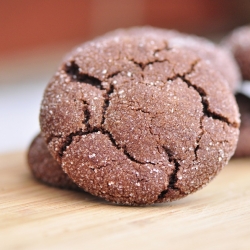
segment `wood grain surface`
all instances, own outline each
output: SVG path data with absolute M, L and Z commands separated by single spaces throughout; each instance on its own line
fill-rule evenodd
M 83 192 L 75 192 L 49 187 L 38 182 L 31 176 L 26 163 L 26 156 L 24 152 L 0 155 L 0 249 L 122 249 L 237 249 L 250 249 L 250 159 L 233 160 L 229 164 L 214 181 L 202 190 L 180 201 L 144 207 L 129 207 L 113 205 Z

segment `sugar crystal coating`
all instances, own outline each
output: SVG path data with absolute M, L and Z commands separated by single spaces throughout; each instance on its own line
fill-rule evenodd
M 145 34 L 157 37 L 164 37 L 168 42 L 168 47 L 175 47 L 188 48 L 198 54 L 198 55 L 209 63 L 226 79 L 232 92 L 236 92 L 241 82 L 241 73 L 238 65 L 235 60 L 233 55 L 228 49 L 223 46 L 216 44 L 205 38 L 193 35 L 182 33 L 172 30 L 168 30 L 156 28 L 148 27 L 136 27 L 125 30 L 119 30 L 108 33 L 106 36 L 122 35 L 126 32 L 127 35 L 143 35 Z M 156 51 L 155 55 L 157 58 L 158 54 Z
M 197 190 L 208 183 L 225 166 L 235 150 L 239 131 L 239 115 L 236 103 L 226 80 L 203 57 L 186 47 L 171 45 L 167 36 L 161 36 L 156 32 L 134 33 L 118 32 L 83 44 L 67 56 L 46 89 L 41 107 L 40 118 L 41 130 L 49 150 L 71 179 L 86 191 L 110 201 L 125 204 L 148 204 L 179 199 Z

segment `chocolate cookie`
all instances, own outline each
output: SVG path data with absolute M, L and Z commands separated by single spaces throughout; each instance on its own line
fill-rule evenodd
M 241 81 L 241 74 L 238 66 L 232 55 L 228 50 L 209 41 L 203 38 L 194 36 L 185 36 L 187 37 L 174 38 L 170 40 L 170 45 L 175 46 L 186 47 L 191 49 L 195 52 L 199 54 L 199 56 L 210 62 L 213 67 L 220 72 L 222 76 L 226 79 L 232 92 L 235 93 L 239 86 Z
M 70 189 L 79 189 L 76 184 L 74 184 L 72 180 L 64 173 L 60 165 L 54 159 L 49 152 L 45 143 L 41 135 L 40 134 L 35 137 L 30 146 L 28 153 L 28 164 L 35 178 L 45 183 L 55 187 Z
M 211 63 L 215 69 L 219 71 L 226 80 L 227 80 L 232 92 L 236 92 L 241 82 L 241 74 L 238 65 L 233 57 L 232 53 L 222 46 L 215 44 L 207 39 L 193 35 L 181 33 L 173 30 L 168 30 L 156 28 L 146 27 L 140 28 L 134 27 L 136 28 L 127 29 L 126 31 L 122 30 L 116 30 L 118 31 L 108 33 L 106 36 L 124 35 L 125 31 L 127 35 L 136 35 L 141 34 L 142 36 L 146 33 L 154 36 L 161 37 L 167 39 L 169 47 L 183 47 L 188 48 L 197 53 L 201 57 Z
M 50 82 L 45 91 L 40 113 L 41 129 L 49 150 L 61 165 L 63 169 L 75 183 L 88 192 L 114 202 L 125 204 L 148 204 L 179 199 L 195 191 L 208 183 L 227 163 L 234 152 L 237 142 L 239 130 L 239 115 L 236 103 L 226 81 L 210 64 L 206 63 L 200 55 L 187 48 L 170 46 L 167 38 L 150 33 L 127 34 L 125 31 L 119 35 L 111 35 L 88 42 L 75 49 L 64 61 Z
M 241 122 L 239 139 L 237 147 L 235 152 L 234 157 L 243 157 L 250 156 L 250 98 L 242 94 L 237 94 L 236 97 L 237 103 L 238 103 L 241 115 Z
M 250 80 L 250 26 L 245 26 L 237 29 L 232 32 L 222 43 L 223 45 L 231 50 L 234 56 L 240 67 L 241 72 L 244 80 Z

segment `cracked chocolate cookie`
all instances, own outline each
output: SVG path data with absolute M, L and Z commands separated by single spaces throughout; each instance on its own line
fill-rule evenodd
M 238 63 L 244 80 L 250 80 L 250 25 L 248 26 L 244 26 L 239 28 L 235 30 L 226 38 L 223 40 L 222 45 L 226 47 L 230 50 L 231 50 L 237 62 Z
M 236 92 L 241 82 L 241 75 L 239 67 L 230 51 L 222 46 L 215 44 L 207 39 L 193 35 L 181 33 L 173 30 L 168 30 L 156 28 L 148 27 L 135 27 L 125 30 L 116 30 L 118 31 L 108 33 L 106 36 L 111 36 L 120 35 L 124 34 L 125 31 L 127 35 L 136 35 L 140 34 L 143 35 L 146 33 L 151 35 L 160 37 L 164 38 L 168 40 L 168 46 L 175 47 L 188 48 L 198 54 L 201 58 L 205 59 L 209 63 L 211 63 L 214 68 L 220 72 L 222 76 L 226 79 L 232 92 Z
M 236 99 L 239 106 L 239 108 L 241 115 L 241 122 L 239 139 L 236 150 L 234 156 L 235 157 L 243 157 L 250 156 L 250 98 L 243 94 L 240 94 L 240 93 L 236 95 Z
M 29 148 L 28 155 L 28 163 L 29 167 L 35 178 L 42 182 L 55 187 L 70 189 L 78 189 L 77 185 L 73 183 L 73 182 L 63 171 L 61 167 L 51 155 L 48 150 L 46 145 L 41 135 L 39 133 L 34 139 L 31 144 Z
M 211 63 L 212 67 L 213 67 L 220 72 L 222 76 L 226 79 L 232 92 L 235 93 L 237 90 L 241 82 L 241 74 L 238 66 L 231 53 L 226 49 L 221 46 L 216 45 L 213 43 L 203 38 L 194 36 L 190 36 L 186 35 L 186 37 L 176 37 L 170 40 L 170 45 L 175 46 L 182 47 L 186 47 L 191 49 L 195 52 L 199 54 L 199 56 Z
M 124 31 L 123 33 L 105 36 L 83 44 L 68 55 L 46 88 L 41 106 L 40 117 L 41 130 L 49 150 L 71 179 L 79 186 L 92 194 L 116 203 L 137 205 L 176 200 L 197 190 L 208 183 L 225 166 L 235 150 L 239 131 L 239 115 L 237 105 L 225 79 L 208 63 L 200 55 L 187 48 L 171 46 L 167 38 L 159 36 L 157 32 L 128 34 Z

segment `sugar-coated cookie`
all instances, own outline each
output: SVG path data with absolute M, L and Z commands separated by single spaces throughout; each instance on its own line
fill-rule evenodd
M 107 35 L 83 44 L 70 53 L 65 59 L 46 88 L 41 106 L 40 117 L 41 131 L 49 150 L 71 179 L 80 187 L 94 195 L 116 203 L 137 205 L 176 200 L 197 190 L 208 183 L 227 163 L 234 152 L 237 143 L 239 131 L 239 113 L 234 97 L 226 81 L 210 63 L 192 49 L 172 44 L 167 36 L 159 35 L 158 31 L 142 32 L 133 33 L 125 31 Z
M 135 27 L 125 30 L 117 30 L 106 34 L 104 37 L 110 36 L 121 35 L 130 35 L 134 36 L 145 35 L 145 34 L 153 36 L 161 37 L 167 41 L 168 47 L 181 47 L 188 48 L 198 54 L 202 58 L 212 65 L 227 81 L 232 92 L 236 92 L 241 82 L 241 73 L 239 67 L 232 54 L 228 49 L 223 46 L 216 44 L 209 40 L 205 38 L 193 35 L 183 33 L 173 30 L 169 30 L 157 28 L 147 27 Z

